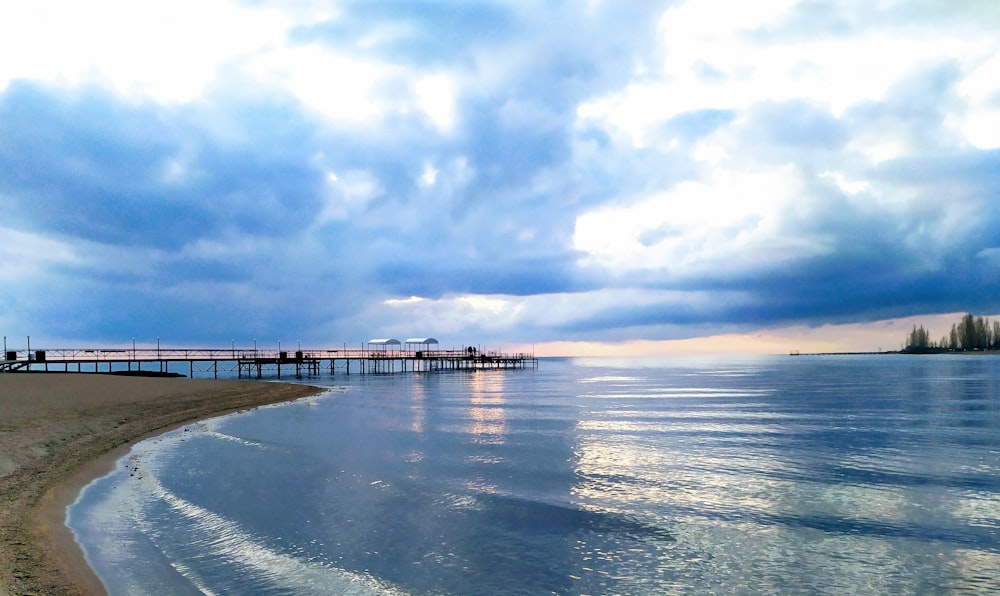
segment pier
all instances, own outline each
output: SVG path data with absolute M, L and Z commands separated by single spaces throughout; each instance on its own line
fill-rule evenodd
M 247 349 L 232 347 L 224 349 L 191 348 L 187 349 L 150 347 L 25 350 L 5 351 L 0 362 L 0 373 L 26 371 L 106 373 L 115 374 L 176 374 L 190 377 L 256 379 L 267 377 L 337 375 L 508 369 L 536 369 L 539 361 L 533 354 L 492 351 L 481 352 L 475 347 L 452 350 L 429 349 L 432 344 L 415 344 L 408 341 L 405 347 L 397 340 L 371 340 L 367 348 L 298 350 L 292 351 Z

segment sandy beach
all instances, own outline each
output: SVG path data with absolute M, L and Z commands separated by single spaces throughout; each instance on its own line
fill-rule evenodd
M 65 510 L 86 483 L 110 470 L 115 460 L 138 440 L 199 419 L 312 395 L 321 390 L 310 386 L 260 382 L 128 377 L 79 373 L 0 373 L 0 594 L 103 594 L 103 587 L 87 565 L 70 531 L 64 526 Z

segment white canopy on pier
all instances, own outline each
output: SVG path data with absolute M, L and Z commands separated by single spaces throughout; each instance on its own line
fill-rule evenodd
M 401 342 L 397 339 L 387 338 L 380 338 L 376 339 L 370 339 L 368 342 L 369 348 L 379 348 L 383 350 L 389 349 L 392 346 L 401 346 Z

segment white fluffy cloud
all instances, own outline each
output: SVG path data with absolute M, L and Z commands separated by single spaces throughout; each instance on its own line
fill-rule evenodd
M 120 0 L 99 0 L 83 3 L 60 0 L 41 0 L 27 3 L 7 3 L 0 11 L 0 54 L 18 59 L 4 60 L 0 68 L 0 89 L 14 79 L 45 80 L 74 84 L 93 82 L 109 85 L 118 92 L 131 97 L 151 97 L 160 101 L 187 101 L 197 98 L 214 78 L 217 69 L 228 62 L 273 49 L 282 44 L 292 20 L 282 11 L 263 8 L 248 8 L 229 0 L 181 0 L 169 3 Z
M 829 34 L 784 29 L 784 25 L 803 4 L 792 0 L 735 4 L 721 1 L 683 3 L 664 12 L 658 31 L 662 44 L 657 54 L 644 60 L 642 69 L 622 88 L 580 104 L 578 117 L 627 136 L 638 148 L 653 143 L 658 125 L 678 115 L 705 109 L 745 110 L 756 103 L 767 101 L 807 100 L 826 106 L 836 118 L 854 105 L 881 100 L 892 85 L 921 65 L 951 60 L 957 62 L 964 73 L 959 88 L 967 102 L 963 112 L 953 114 L 949 123 L 962 133 L 966 141 L 980 148 L 995 147 L 997 127 L 982 127 L 996 118 L 997 68 L 1000 44 L 993 29 L 971 30 L 967 27 L 935 27 L 933 22 L 868 27 L 858 23 L 857 31 Z M 908 152 L 905 144 L 889 137 L 880 144 L 884 149 L 872 150 L 874 158 L 898 157 Z M 816 14 L 815 19 L 837 19 L 851 16 L 849 10 L 839 14 Z M 896 3 L 880 3 L 884 11 Z
M 821 237 L 800 237 L 784 222 L 784 218 L 807 193 L 796 171 L 788 166 L 755 172 L 713 171 L 707 179 L 695 182 L 682 182 L 672 189 L 619 206 L 604 206 L 578 216 L 574 237 L 574 247 L 585 255 L 584 264 L 596 264 L 616 272 L 635 270 L 658 270 L 667 275 L 686 278 L 709 270 L 720 271 L 730 268 L 752 268 L 779 267 L 788 262 L 829 252 Z

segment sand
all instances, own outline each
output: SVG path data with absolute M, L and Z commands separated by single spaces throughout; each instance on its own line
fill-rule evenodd
M 65 524 L 65 510 L 86 483 L 112 469 L 114 461 L 134 442 L 199 419 L 316 394 L 322 389 L 309 386 L 262 382 L 126 377 L 81 373 L 0 373 L 0 594 L 101 594 L 104 588 L 84 560 L 82 552 Z

